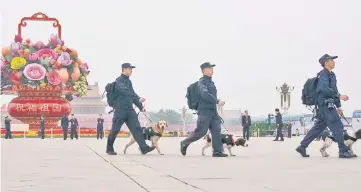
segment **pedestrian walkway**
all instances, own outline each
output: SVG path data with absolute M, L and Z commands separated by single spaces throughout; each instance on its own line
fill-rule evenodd
M 337 159 L 337 144 L 330 147 L 330 158 L 322 158 L 318 150 L 320 143 L 315 141 L 310 147 L 309 151 L 311 158 L 303 159 L 294 150 L 301 138 L 288 139 L 284 142 L 273 142 L 271 138 L 252 138 L 248 148 L 236 147 L 232 150 L 237 157 L 221 158 L 212 158 L 210 148 L 207 152 L 208 156 L 201 156 L 202 140 L 190 146 L 186 157 L 181 156 L 179 150 L 179 142 L 181 138 L 162 138 L 159 143 L 161 150 L 165 155 L 161 156 L 155 151 L 146 155 L 140 155 L 136 145 L 129 147 L 127 156 L 122 154 L 122 150 L 129 138 L 117 138 L 114 149 L 120 154 L 116 156 L 109 156 L 105 154 L 105 140 L 97 140 L 93 138 L 82 138 L 78 140 L 44 139 L 22 139 L 1 140 L 1 191 L 8 192 L 78 192 L 82 191 L 91 192 L 209 192 L 229 191 L 266 192 L 274 191 L 281 192 L 316 192 L 325 191 L 330 192 L 337 191 L 358 192 L 361 187 L 360 179 L 361 175 L 361 158 L 353 159 Z M 354 145 L 354 151 L 361 156 L 361 142 Z

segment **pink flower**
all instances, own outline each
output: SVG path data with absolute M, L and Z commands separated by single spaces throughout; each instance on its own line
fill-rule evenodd
M 87 63 L 83 63 L 79 66 L 81 71 L 81 72 L 85 73 L 89 72 L 89 69 Z
M 47 58 L 52 59 L 56 57 L 56 52 L 54 50 L 47 48 L 43 48 L 45 49 L 41 49 L 36 52 L 37 56 L 38 54 L 39 59 L 45 59 Z
M 45 47 L 45 45 L 42 41 L 38 41 L 35 45 L 35 47 L 39 50 Z
M 57 61 L 60 62 L 62 66 L 66 66 L 70 65 L 73 61 L 71 59 L 70 54 L 66 52 L 62 52 L 60 56 L 58 57 Z
M 36 61 L 40 58 L 39 57 L 38 53 L 32 53 L 28 55 L 28 60 L 32 61 Z
M 47 79 L 50 84 L 55 85 L 59 85 L 61 82 L 60 75 L 55 71 L 49 71 L 47 75 Z
M 12 56 L 15 56 L 21 48 L 21 43 L 17 42 L 13 43 L 10 45 L 10 51 Z
M 53 35 L 53 33 L 50 37 L 49 42 L 53 47 L 57 47 L 55 46 L 59 45 L 63 46 L 64 45 L 64 41 L 60 40 L 60 39 L 57 35 Z
M 1 56 L 0 57 L 1 70 L 5 70 L 6 66 L 8 63 L 7 59 L 5 57 Z
M 30 80 L 40 80 L 44 79 L 46 72 L 46 70 L 42 65 L 35 63 L 31 64 L 26 65 L 23 72 L 26 78 Z
M 17 43 L 22 43 L 23 37 L 22 39 L 21 35 L 15 35 L 14 41 Z

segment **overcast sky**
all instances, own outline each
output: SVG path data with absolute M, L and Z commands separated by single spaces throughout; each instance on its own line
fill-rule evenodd
M 292 96 L 291 113 L 308 112 L 300 102 L 301 89 L 306 79 L 314 76 L 321 69 L 318 59 L 325 53 L 340 56 L 336 61 L 336 72 L 340 92 L 349 95 L 350 100 L 342 105 L 348 116 L 356 109 L 361 109 L 361 60 L 361 0 L 355 0 L 226 0 L 133 0 L 129 1 L 119 0 L 86 1 L 82 0 L 22 0 L 10 1 L 1 0 L 1 18 L 0 43 L 1 47 L 9 45 L 17 32 L 17 25 L 22 17 L 29 16 L 38 11 L 44 12 L 49 16 L 58 18 L 63 28 L 63 38 L 67 46 L 74 48 L 79 52 L 80 57 L 90 65 L 91 71 L 89 78 L 90 83 L 99 82 L 102 89 L 106 83 L 113 81 L 121 73 L 120 63 L 129 62 L 136 66 L 132 78 L 136 92 L 147 99 L 146 106 L 149 110 L 157 110 L 161 108 L 171 108 L 178 109 L 186 105 L 185 95 L 187 86 L 201 76 L 199 65 L 203 62 L 208 61 L 216 64 L 214 78 L 220 98 L 226 101 L 225 109 L 248 109 L 251 114 L 258 115 L 265 114 L 273 111 L 275 107 L 280 107 L 279 93 L 274 89 L 285 82 L 295 86 Z M 23 29 L 23 36 L 28 37 L 35 41 L 40 40 L 46 41 L 51 33 L 57 33 L 50 23 L 35 23 L 29 22 L 28 27 Z M 8 102 L 10 97 L 1 97 L 1 103 Z

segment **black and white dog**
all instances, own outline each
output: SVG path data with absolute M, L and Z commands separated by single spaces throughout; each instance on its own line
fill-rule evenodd
M 225 133 L 221 133 L 221 140 L 224 146 L 225 149 L 226 147 L 228 151 L 230 156 L 236 156 L 232 154 L 231 148 L 235 146 L 239 146 L 240 145 L 244 147 L 248 147 L 248 144 L 246 144 L 246 140 L 242 138 L 239 138 L 236 140 L 235 141 L 232 134 Z M 202 149 L 202 155 L 205 156 L 205 152 L 204 154 L 205 149 L 209 148 L 212 144 L 211 144 L 212 142 L 210 134 L 207 134 L 204 138 L 204 139 L 206 143 L 204 147 Z
M 344 133 L 344 141 L 346 146 L 349 147 L 351 153 L 353 153 L 352 146 L 358 139 L 361 139 L 361 129 L 356 131 L 352 130 L 345 130 Z M 326 151 L 326 149 L 330 147 L 335 140 L 336 139 L 332 136 L 330 131 L 328 130 L 326 130 L 322 133 L 321 134 L 322 146 L 320 150 L 321 153 L 323 157 L 328 157 L 329 155 Z

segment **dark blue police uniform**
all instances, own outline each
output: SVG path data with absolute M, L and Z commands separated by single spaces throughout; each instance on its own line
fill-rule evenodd
M 97 119 L 97 139 L 100 139 L 98 138 L 102 139 L 104 135 L 103 134 L 104 132 L 103 127 L 104 119 L 100 117 Z
M 12 139 L 11 126 L 11 119 L 7 118 L 5 120 L 5 127 L 6 131 L 5 135 L 5 139 Z
M 44 139 L 45 137 L 45 121 L 46 120 L 42 119 L 40 121 L 40 133 L 41 139 Z
M 278 141 L 278 138 L 280 138 L 280 141 L 284 141 L 283 134 L 283 123 L 282 114 L 278 111 L 276 115 L 275 116 L 276 125 L 277 127 L 276 126 L 277 132 L 276 137 L 274 141 Z
M 242 118 L 241 122 L 242 120 L 243 132 L 243 138 L 249 140 L 250 133 L 251 119 L 249 115 L 243 115 Z
M 218 100 L 217 97 L 217 90 L 215 85 L 211 77 L 204 75 L 198 82 L 198 88 L 201 98 L 198 107 L 198 113 L 197 126 L 194 131 L 193 134 L 181 142 L 181 152 L 184 156 L 186 153 L 186 149 L 191 143 L 196 141 L 200 139 L 206 135 L 209 128 L 212 138 L 212 145 L 214 154 L 224 155 L 223 152 L 224 151 L 223 146 L 221 139 L 221 120 L 218 114 L 217 109 Z M 201 69 L 208 67 L 213 67 L 216 66 L 209 63 L 205 63 L 201 65 Z
M 324 68 L 319 74 L 318 78 L 317 91 L 317 103 L 316 120 L 314 125 L 309 131 L 302 141 L 300 146 L 295 150 L 298 152 L 304 157 L 310 157 L 306 153 L 306 149 L 310 143 L 324 131 L 328 127 L 332 132 L 336 142 L 338 143 L 339 151 L 339 158 L 350 158 L 354 155 L 349 153 L 349 148 L 344 144 L 343 134 L 344 126 L 340 118 L 336 108 L 341 107 L 341 103 L 339 97 L 340 95 L 337 88 L 337 82 L 335 74 Z M 332 57 L 327 54 L 320 58 L 321 66 L 329 59 L 336 59 L 337 56 Z
M 61 126 L 63 130 L 63 139 L 66 140 L 67 138 L 68 129 L 69 125 L 69 120 L 67 115 L 64 115 L 61 119 Z
M 154 147 L 150 147 L 146 144 L 137 114 L 133 107 L 133 103 L 141 110 L 143 109 L 143 105 L 139 100 L 140 98 L 135 92 L 133 88 L 132 83 L 129 78 L 130 77 L 123 74 L 116 79 L 116 86 L 115 86 L 118 96 L 117 96 L 114 108 L 114 115 L 112 121 L 112 127 L 109 134 L 107 142 L 107 147 L 106 152 L 110 155 L 116 155 L 113 145 L 122 125 L 125 123 L 129 129 L 134 138 L 140 147 L 141 152 L 144 154 L 154 150 Z M 128 63 L 124 63 L 126 64 L 122 64 L 122 68 L 136 68 Z

